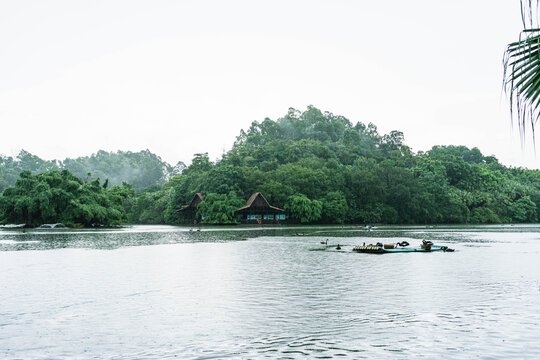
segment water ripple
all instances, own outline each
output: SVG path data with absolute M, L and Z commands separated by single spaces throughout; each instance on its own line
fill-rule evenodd
M 114 359 L 134 358 L 155 359 L 171 358 L 196 359 L 310 358 L 405 359 L 420 357 L 462 359 L 479 358 L 502 359 L 536 358 L 540 351 L 536 337 L 540 330 L 540 242 L 536 232 L 540 227 L 480 227 L 464 228 L 390 227 L 369 233 L 349 228 L 305 228 L 306 236 L 296 236 L 297 229 L 251 229 L 244 231 L 206 228 L 199 232 L 175 227 L 138 227 L 114 230 L 37 232 L 0 231 L 0 304 L 0 356 L 7 358 L 79 358 Z M 457 248 L 455 253 L 399 254 L 374 255 L 352 253 L 352 247 L 365 242 L 397 242 L 404 239 L 414 244 L 425 238 Z M 334 249 L 339 242 L 343 250 Z M 321 245 L 328 238 L 329 246 Z

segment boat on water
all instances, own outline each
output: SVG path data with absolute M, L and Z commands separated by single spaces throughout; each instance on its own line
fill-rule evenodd
M 405 241 L 400 243 L 394 244 L 386 244 L 378 243 L 374 245 L 373 244 L 358 246 L 353 247 L 353 251 L 361 253 L 373 253 L 377 254 L 390 253 L 397 253 L 420 252 L 431 252 L 438 251 L 449 252 L 453 252 L 454 250 L 449 248 L 446 246 L 439 246 L 433 245 L 432 241 L 426 241 L 424 240 L 420 246 L 416 247 L 408 247 L 409 243 Z
M 23 228 L 27 225 L 23 223 L 24 224 L 10 224 L 0 225 L 0 228 L 12 229 L 17 228 Z

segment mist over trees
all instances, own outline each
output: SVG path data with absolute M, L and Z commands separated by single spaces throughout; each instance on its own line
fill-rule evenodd
M 149 151 L 108 153 L 101 151 L 91 156 L 60 162 L 46 162 L 26 152 L 16 159 L 0 158 L 0 185 L 7 186 L 17 178 L 14 172 L 24 164 L 35 172 L 69 168 L 82 184 L 91 183 L 95 178 L 108 179 L 114 193 L 121 198 L 126 221 L 130 223 L 161 224 L 179 224 L 178 208 L 189 203 L 195 193 L 201 192 L 206 199 L 198 208 L 206 223 L 235 223 L 234 209 L 240 207 L 254 192 L 261 192 L 271 204 L 285 209 L 295 223 L 355 224 L 385 223 L 402 224 L 489 223 L 538 222 L 540 213 L 540 171 L 505 167 L 494 156 L 485 156 L 476 148 L 470 149 L 464 146 L 436 146 L 428 151 L 415 153 L 405 144 L 404 135 L 399 130 L 380 135 L 375 124 L 353 123 L 344 117 L 309 106 L 304 112 L 293 109 L 277 120 L 254 121 L 247 130 L 241 130 L 232 148 L 215 162 L 210 161 L 207 153 L 196 154 L 188 167 L 179 164 L 174 169 Z M 12 197 L 13 187 L 4 190 L 4 197 Z M 87 172 L 92 172 L 92 178 L 88 177 Z
M 109 152 L 101 150 L 90 156 L 80 157 L 73 159 L 68 158 L 62 161 L 46 161 L 22 149 L 16 158 L 0 156 L 0 191 L 9 186 L 13 186 L 19 175 L 23 171 L 30 171 L 34 173 L 41 173 L 52 170 L 68 170 L 76 176 L 82 179 L 108 179 L 110 185 L 120 185 L 124 182 L 132 184 L 134 188 L 139 189 L 155 185 L 163 185 L 173 176 L 181 173 L 185 166 L 181 161 L 173 167 L 158 156 L 147 150 L 136 152 L 125 151 Z

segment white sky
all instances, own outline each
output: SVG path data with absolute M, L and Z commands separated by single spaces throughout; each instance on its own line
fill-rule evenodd
M 290 106 L 304 111 L 308 104 L 347 117 L 353 122 L 376 123 L 381 134 L 396 129 L 404 132 L 406 144 L 416 150 L 428 150 L 434 145 L 457 145 L 476 146 L 486 155 L 494 155 L 506 165 L 540 168 L 540 162 L 530 144 L 522 146 L 517 126 L 512 130 L 506 98 L 501 93 L 503 52 L 506 44 L 517 39 L 521 28 L 519 1 L 485 0 L 366 1 L 362 0 L 289 1 L 200 1 L 40 1 L 0 0 L 0 154 L 15 156 L 23 148 L 45 159 L 61 159 L 91 154 L 100 149 L 109 151 L 149 149 L 173 164 L 180 160 L 189 163 L 194 153 L 208 151 L 213 160 L 229 149 L 240 130 L 248 128 L 252 120 L 276 119 L 286 114 Z

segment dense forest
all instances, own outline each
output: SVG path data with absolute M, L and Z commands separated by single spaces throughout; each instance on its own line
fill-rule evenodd
M 24 223 L 28 226 L 36 226 L 46 223 L 62 223 L 73 226 L 115 225 L 125 222 L 127 218 L 123 205 L 126 192 L 118 186 L 108 187 L 108 180 L 101 184 L 98 178 L 89 182 L 84 182 L 66 170 L 61 171 L 53 170 L 40 174 L 34 175 L 29 171 L 23 171 L 13 187 L 7 187 L 0 198 L 0 216 L 5 222 L 18 223 Z
M 538 222 L 540 213 L 540 171 L 505 167 L 494 156 L 485 156 L 476 148 L 470 149 L 463 146 L 435 146 L 430 151 L 414 153 L 404 143 L 404 134 L 396 130 L 381 136 L 374 124 L 353 123 L 344 117 L 309 106 L 304 113 L 291 108 L 283 118 L 252 123 L 249 129 L 241 131 L 231 149 L 215 162 L 210 161 L 208 154 L 196 154 L 188 167 L 180 163 L 172 167 L 148 151 L 108 153 L 101 151 L 92 156 L 59 162 L 47 162 L 25 152 L 14 159 L 0 157 L 0 188 L 6 187 L 0 200 L 0 222 L 26 222 L 27 213 L 17 208 L 17 195 L 32 199 L 43 197 L 43 192 L 50 195 L 49 204 L 55 204 L 54 217 L 40 201 L 43 215 L 39 221 L 58 219 L 77 224 L 126 222 L 155 224 L 160 223 L 177 224 L 179 220 L 177 209 L 188 203 L 195 193 L 201 192 L 205 197 L 198 210 L 207 223 L 235 223 L 234 211 L 254 192 L 262 192 L 271 204 L 285 209 L 293 221 L 301 223 L 367 224 L 380 223 L 407 224 Z M 88 197 L 101 196 L 95 203 L 102 207 L 112 206 L 121 213 L 115 213 L 111 220 L 100 221 L 92 216 L 80 217 L 77 206 L 70 205 L 66 216 L 61 207 L 76 200 L 63 203 L 54 195 L 63 183 L 46 180 L 51 177 L 66 177 L 79 184 L 79 191 L 72 182 L 73 200 L 89 189 L 102 189 Z M 15 171 L 29 170 L 40 175 L 23 172 L 16 181 Z M 31 192 L 27 192 L 29 178 L 36 183 Z M 122 212 L 116 208 L 118 204 L 123 206 Z M 99 179 L 107 179 L 102 185 Z

